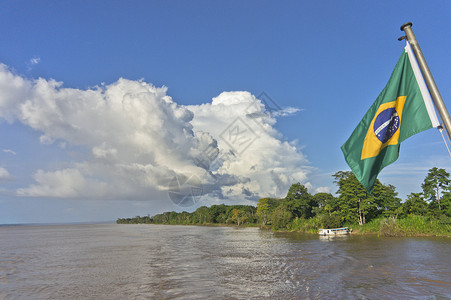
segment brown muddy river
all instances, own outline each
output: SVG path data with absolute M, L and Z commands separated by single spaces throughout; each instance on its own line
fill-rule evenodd
M 101 225 L 4 226 L 0 226 L 0 299 L 443 299 L 451 298 L 451 238 L 385 238 L 354 236 L 327 239 L 316 236 L 289 233 L 277 234 L 255 228 L 237 228 L 151 225 L 112 225 Z

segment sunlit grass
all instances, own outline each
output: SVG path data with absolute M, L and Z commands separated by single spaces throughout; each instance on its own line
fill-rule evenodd
M 377 234 L 380 236 L 410 236 L 408 237 L 417 236 L 451 236 L 451 224 L 443 220 L 431 219 L 427 217 L 414 215 L 410 215 L 402 219 L 386 218 L 381 218 L 375 219 L 368 223 L 360 226 L 358 225 L 353 225 L 358 234 Z
M 449 218 L 435 219 L 422 216 L 410 215 L 401 219 L 389 218 L 376 218 L 367 223 L 362 225 L 354 224 L 345 224 L 344 226 L 353 229 L 354 234 L 374 234 L 380 236 L 404 237 L 427 236 L 451 236 L 451 222 Z M 308 219 L 300 218 L 293 219 L 285 228 L 278 229 L 281 231 L 292 231 L 308 233 L 317 233 L 319 228 L 322 228 L 321 219 L 316 217 Z
M 315 217 L 308 219 L 300 218 L 296 218 L 292 220 L 288 226 L 288 229 L 292 231 L 302 232 L 307 233 L 317 233 L 319 228 L 321 228 L 321 222 L 319 218 Z

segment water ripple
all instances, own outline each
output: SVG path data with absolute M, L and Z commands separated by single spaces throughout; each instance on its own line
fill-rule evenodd
M 324 240 L 314 235 L 273 233 L 253 228 L 230 228 L 182 226 L 132 225 L 73 225 L 69 226 L 46 226 L 0 227 L 0 299 L 324 299 L 451 298 L 451 270 L 449 258 L 451 254 L 451 241 L 444 239 L 385 239 L 374 237 L 351 237 Z

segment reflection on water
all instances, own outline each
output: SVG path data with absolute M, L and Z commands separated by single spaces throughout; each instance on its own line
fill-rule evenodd
M 0 226 L 0 299 L 242 299 L 298 299 L 357 298 L 361 299 L 412 298 L 451 298 L 451 239 L 441 238 L 380 238 L 369 236 L 322 237 L 292 233 L 273 233 L 253 228 L 236 228 L 148 225 L 70 225 L 64 226 Z

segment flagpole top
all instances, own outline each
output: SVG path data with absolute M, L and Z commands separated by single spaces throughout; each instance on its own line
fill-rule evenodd
M 410 22 L 408 22 L 404 24 L 400 27 L 401 31 L 404 31 L 404 28 L 407 27 L 412 27 L 412 23 Z

